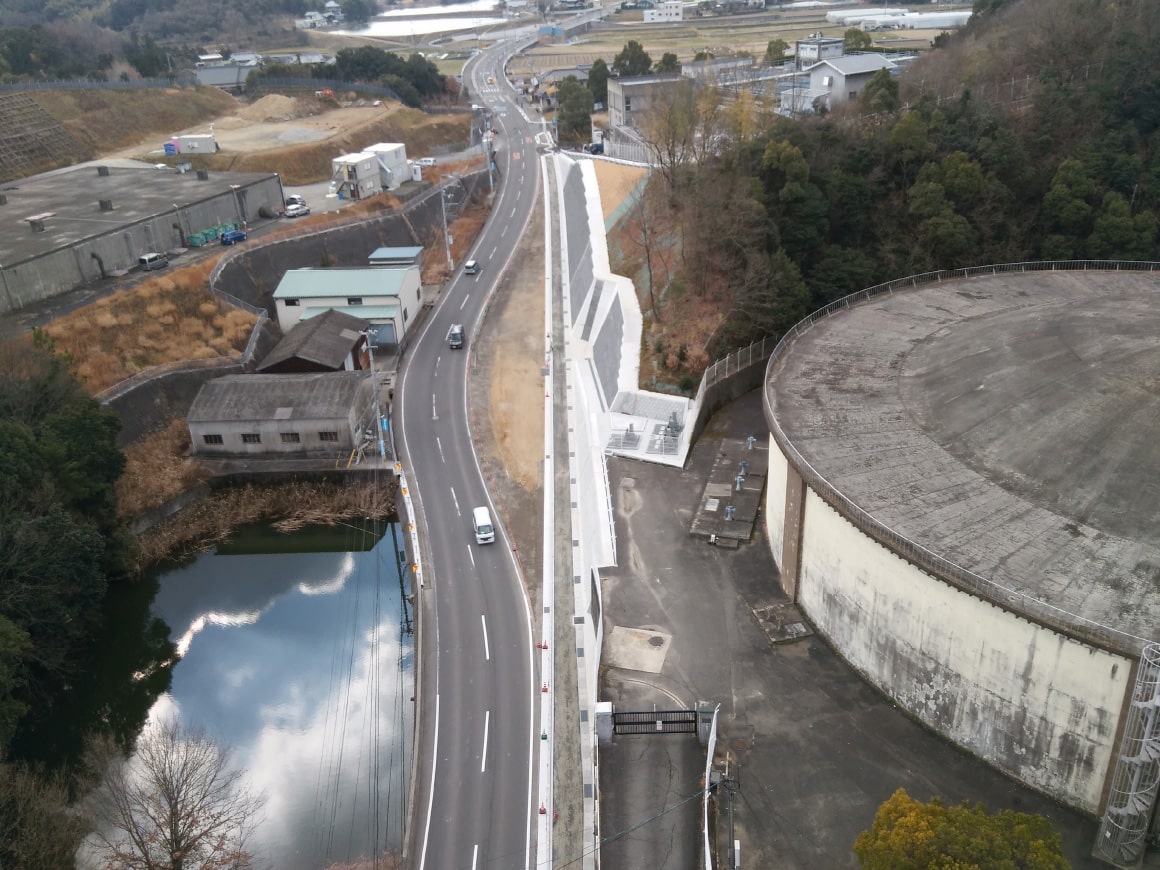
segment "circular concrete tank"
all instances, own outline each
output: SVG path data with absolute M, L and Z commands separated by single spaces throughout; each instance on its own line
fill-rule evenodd
M 765 400 L 772 437 L 766 526 L 785 586 L 821 631 L 856 668 L 924 722 L 1017 778 L 1090 812 L 1100 811 L 1135 662 L 1144 643 L 1160 638 L 1160 523 L 1160 271 L 1018 270 L 991 274 L 956 274 L 916 287 L 900 281 L 888 292 L 837 306 L 787 338 L 768 366 Z

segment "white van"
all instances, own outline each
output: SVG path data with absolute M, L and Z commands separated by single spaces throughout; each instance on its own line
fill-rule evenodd
M 138 264 L 139 268 L 145 271 L 155 270 L 164 268 L 168 266 L 168 260 L 165 254 L 153 252 L 142 255 L 138 259 Z
M 489 511 L 487 507 L 476 507 L 473 512 L 473 526 L 476 542 L 480 544 L 493 543 L 495 539 L 495 534 Z

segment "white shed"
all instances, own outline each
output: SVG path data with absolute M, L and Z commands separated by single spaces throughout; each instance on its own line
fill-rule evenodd
M 411 178 L 408 170 L 405 145 L 401 143 L 377 143 L 366 148 L 364 152 L 376 155 L 378 163 L 382 188 L 386 190 L 394 190 Z

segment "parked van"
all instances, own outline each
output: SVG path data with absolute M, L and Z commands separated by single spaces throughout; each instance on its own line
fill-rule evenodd
M 471 275 L 477 275 L 480 271 L 480 267 L 477 261 L 473 259 L 469 259 L 464 266 L 464 274 Z
M 489 511 L 487 507 L 476 507 L 473 512 L 473 526 L 476 542 L 480 544 L 493 543 L 495 539 L 495 534 Z
M 138 264 L 139 268 L 145 271 L 149 271 L 161 269 L 168 266 L 168 260 L 165 254 L 153 252 L 142 255 L 138 259 Z

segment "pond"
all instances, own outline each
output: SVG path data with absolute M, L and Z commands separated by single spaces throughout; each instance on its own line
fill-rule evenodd
M 350 527 L 302 530 L 286 536 L 264 528 L 243 530 L 226 544 L 162 575 L 152 611 L 168 625 L 179 655 L 169 688 L 154 704 L 150 717 L 176 715 L 186 726 L 200 727 L 233 750 L 235 762 L 247 770 L 252 785 L 267 795 L 263 821 L 249 844 L 257 867 L 311 870 L 400 849 L 406 805 L 413 720 L 413 637 L 400 574 L 404 541 L 396 526 Z

